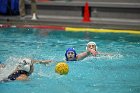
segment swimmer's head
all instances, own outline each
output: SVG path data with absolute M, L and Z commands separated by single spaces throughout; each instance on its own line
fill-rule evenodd
M 94 50 L 97 51 L 97 47 L 95 42 L 89 42 L 86 47 L 86 50 L 89 48 Z
M 68 48 L 66 51 L 65 55 L 66 59 L 66 61 L 76 61 L 76 55 L 77 55 L 75 50 L 73 49 L 75 48 Z
M 32 63 L 30 59 L 28 59 L 24 58 L 26 59 L 21 59 L 18 66 L 18 70 L 23 70 L 29 72 L 31 67 Z

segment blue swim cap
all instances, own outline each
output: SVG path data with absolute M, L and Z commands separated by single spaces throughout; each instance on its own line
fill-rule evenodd
M 69 51 L 73 51 L 74 53 L 74 59 L 73 60 L 69 60 L 72 61 L 76 61 L 76 55 L 77 55 L 75 50 L 73 49 L 75 48 L 68 48 L 65 53 L 66 61 L 69 61 L 68 58 L 67 55 L 67 54 Z

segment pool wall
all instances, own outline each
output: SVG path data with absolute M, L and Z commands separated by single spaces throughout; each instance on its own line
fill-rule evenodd
M 20 20 L 20 17 L 18 16 L 0 16 L 0 24 L 5 25 L 12 25 L 16 26 L 21 25 L 30 25 L 35 26 L 39 28 L 39 26 L 47 26 L 43 28 L 45 28 L 49 26 L 58 27 L 62 27 L 66 28 L 67 27 L 71 27 L 75 29 L 80 30 L 84 28 L 84 30 L 87 29 L 109 29 L 114 32 L 113 30 L 117 30 L 118 33 L 119 31 L 118 30 L 123 30 L 121 31 L 130 30 L 139 31 L 140 29 L 140 1 L 136 0 L 111 0 L 88 0 L 88 4 L 89 12 L 90 22 L 83 22 L 84 10 L 86 0 L 62 0 L 56 1 L 58 0 L 49 1 L 47 0 L 47 2 L 37 2 L 38 14 L 39 19 L 37 20 L 31 20 L 31 14 L 30 10 L 31 10 L 30 4 L 28 1 L 26 4 L 26 14 L 27 14 L 24 20 Z M 109 31 L 104 31 L 107 32 Z

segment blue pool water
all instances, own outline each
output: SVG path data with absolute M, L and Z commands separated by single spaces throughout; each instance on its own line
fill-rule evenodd
M 14 61 L 16 64 L 16 59 L 21 58 L 30 58 L 39 60 L 50 59 L 56 61 L 48 65 L 35 64 L 35 69 L 29 80 L 25 81 L 16 81 L 4 83 L 0 83 L 0 93 L 140 93 L 140 39 L 140 35 L 124 34 L 102 33 L 74 32 L 52 31 L 43 30 L 29 29 L 9 28 L 4 29 L 0 29 L 0 60 L 2 63 L 9 64 L 13 67 Z M 84 59 L 80 61 L 74 62 L 68 62 L 69 68 L 69 73 L 66 75 L 59 75 L 55 73 L 54 69 L 57 61 L 60 61 L 64 59 L 64 54 L 66 49 L 70 47 L 74 47 L 78 53 L 85 51 L 86 44 L 90 41 L 95 41 L 98 47 L 98 51 L 111 54 L 111 56 L 97 56 L 96 58 L 91 56 Z M 3 73 L 6 74 L 8 73 Z

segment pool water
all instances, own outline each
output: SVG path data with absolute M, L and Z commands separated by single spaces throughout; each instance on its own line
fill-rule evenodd
M 77 32 L 52 31 L 48 30 L 44 30 L 16 28 L 4 28 L 0 30 L 0 59 L 1 63 L 9 64 L 14 62 L 16 63 L 15 59 L 22 58 L 30 58 L 38 60 L 44 60 L 49 59 L 55 61 L 49 65 L 35 64 L 35 69 L 33 73 L 29 78 L 29 80 L 25 81 L 17 81 L 2 83 L 0 83 L 0 93 L 59 93 L 140 93 L 140 39 L 140 35 L 126 34 L 101 33 Z M 78 53 L 85 51 L 86 44 L 90 41 L 94 41 L 97 44 L 99 52 L 111 54 L 109 55 L 101 55 L 96 57 L 90 56 L 80 61 L 68 62 L 69 68 L 69 73 L 66 75 L 59 75 L 55 73 L 55 66 L 57 62 L 64 60 L 65 50 L 70 47 L 74 47 Z

